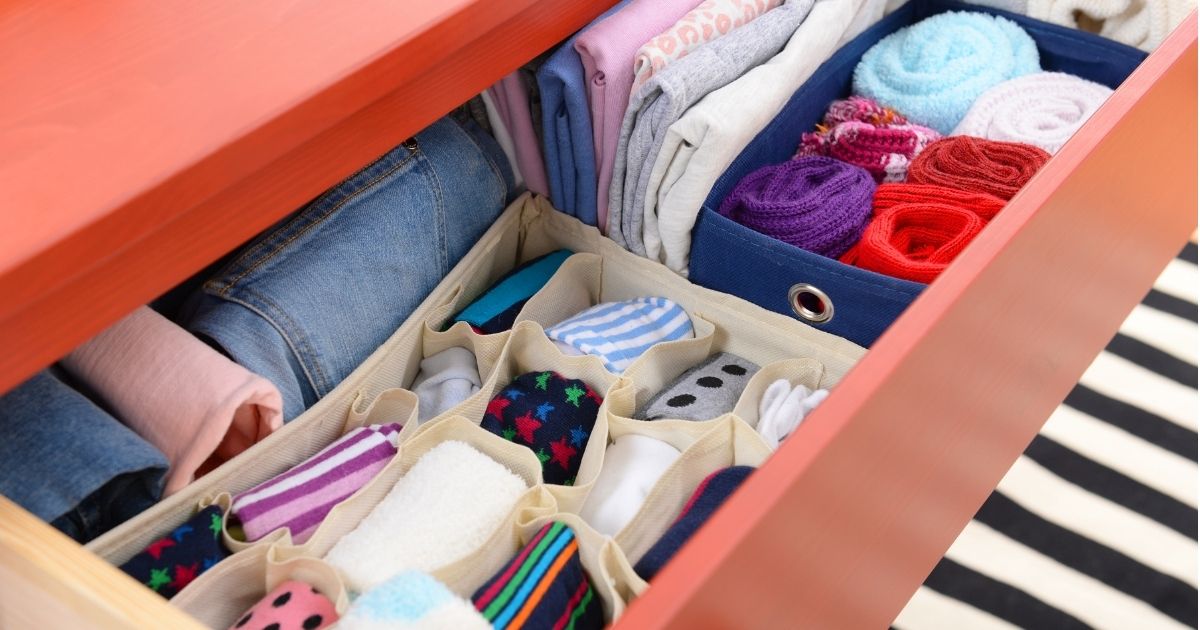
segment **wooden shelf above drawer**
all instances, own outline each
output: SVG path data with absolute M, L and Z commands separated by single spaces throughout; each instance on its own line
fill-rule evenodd
M 160 3 L 131 0 L 83 3 L 60 0 L 26 0 L 7 4 L 0 15 L 0 188 L 4 208 L 0 224 L 0 390 L 5 391 L 131 310 L 193 274 L 603 12 L 612 0 L 428 0 L 337 3 L 285 0 Z

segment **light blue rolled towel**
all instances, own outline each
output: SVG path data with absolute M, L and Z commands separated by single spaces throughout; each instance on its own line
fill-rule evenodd
M 854 72 L 853 91 L 897 110 L 912 122 L 930 127 L 948 136 L 981 94 L 991 87 L 1007 80 L 1040 71 L 1039 57 L 1034 41 L 1020 26 L 1008 19 L 981 13 L 961 11 L 939 14 L 897 31 L 882 39 L 866 52 Z

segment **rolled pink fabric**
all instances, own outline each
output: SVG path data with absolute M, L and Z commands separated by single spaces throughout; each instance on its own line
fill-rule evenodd
M 170 464 L 164 492 L 169 495 L 190 483 L 195 477 L 249 448 L 282 425 L 282 398 L 275 385 L 236 364 L 145 305 L 86 342 L 62 360 L 63 366 L 83 381 L 108 403 L 120 420 L 165 454 Z
M 700 4 L 700 0 L 633 0 L 615 14 L 593 26 L 578 37 L 574 46 L 581 56 L 592 116 L 593 134 L 598 177 L 597 203 L 598 225 L 606 227 L 608 214 L 608 193 L 611 182 L 617 144 L 634 77 L 634 57 L 640 47 L 673 25 L 681 18 Z
M 549 196 L 549 187 L 539 143 L 534 129 L 528 95 L 518 70 L 511 73 L 489 88 L 492 99 L 513 141 L 518 167 L 529 191 L 545 196 Z
M 306 542 L 332 509 L 371 481 L 391 460 L 398 451 L 398 439 L 402 426 L 397 423 L 356 428 L 295 467 L 234 497 L 231 510 L 242 523 L 247 541 L 256 541 L 279 528 L 287 528 L 295 545 Z

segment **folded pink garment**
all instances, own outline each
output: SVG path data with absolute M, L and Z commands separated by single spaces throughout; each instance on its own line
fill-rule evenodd
M 293 544 L 304 544 L 332 509 L 372 480 L 391 460 L 398 451 L 398 438 L 402 426 L 397 423 L 356 428 L 292 469 L 238 495 L 233 499 L 232 512 L 241 521 L 247 540 L 253 542 L 282 527 L 290 531 Z
M 145 305 L 86 342 L 62 360 L 63 366 L 83 381 L 108 403 L 120 420 L 165 454 L 170 464 L 165 491 L 169 495 L 191 482 L 196 476 L 249 448 L 282 425 L 282 400 L 278 389 L 270 382 L 236 364 Z
M 533 124 L 528 95 L 518 70 L 504 77 L 489 89 L 493 101 L 513 141 L 518 167 L 529 191 L 545 196 L 550 196 L 544 163 Z
M 607 226 L 609 187 L 612 179 L 616 148 L 634 77 L 634 57 L 641 46 L 673 25 L 691 10 L 700 4 L 700 0 L 632 0 L 624 8 L 585 31 L 576 40 L 575 47 L 582 61 L 592 117 L 594 145 L 598 176 L 597 204 L 598 225 Z

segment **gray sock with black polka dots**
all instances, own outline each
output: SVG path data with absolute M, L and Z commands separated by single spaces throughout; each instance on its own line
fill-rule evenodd
M 634 417 L 641 420 L 680 419 L 700 421 L 715 418 L 733 410 L 740 395 L 759 366 L 739 356 L 722 352 L 710 357 L 700 364 L 690 369 L 653 397 Z

